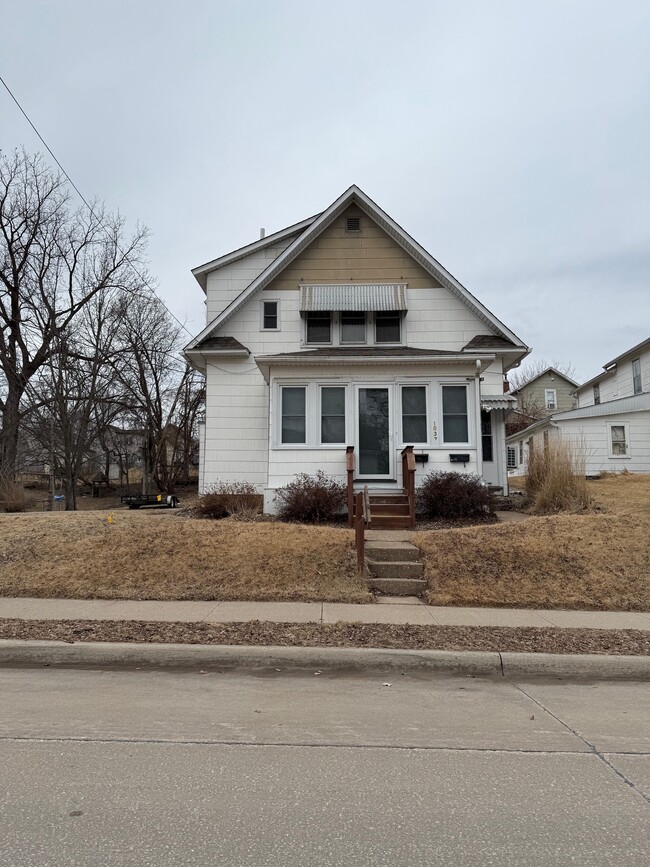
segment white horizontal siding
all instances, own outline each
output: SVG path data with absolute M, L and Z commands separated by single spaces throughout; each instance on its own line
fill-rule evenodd
M 596 474 L 603 471 L 614 472 L 628 471 L 645 473 L 650 472 L 650 412 L 640 412 L 631 414 L 587 419 L 567 420 L 558 424 L 563 440 L 571 443 L 576 453 L 584 458 L 587 474 Z M 609 423 L 628 426 L 629 438 L 629 457 L 609 457 Z

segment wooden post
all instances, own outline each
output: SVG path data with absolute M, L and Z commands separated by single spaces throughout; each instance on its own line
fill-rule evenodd
M 348 521 L 348 525 L 351 529 L 354 524 L 354 504 L 355 504 L 353 483 L 354 471 L 354 446 L 347 446 L 346 451 L 347 492 Z
M 406 446 L 402 451 L 402 467 L 404 492 L 408 498 L 410 528 L 415 529 L 415 473 L 416 469 L 415 460 L 413 452 L 413 446 Z
M 359 574 L 363 573 L 365 560 L 365 520 L 363 502 L 364 493 L 360 492 L 355 496 L 356 515 L 354 523 L 355 529 L 355 540 L 357 555 L 357 567 Z

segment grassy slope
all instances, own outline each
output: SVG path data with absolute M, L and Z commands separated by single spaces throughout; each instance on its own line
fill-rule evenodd
M 428 599 L 433 604 L 573 608 L 612 610 L 650 610 L 650 476 L 628 475 L 592 482 L 592 495 L 601 513 L 532 518 L 517 524 L 422 533 L 413 540 L 425 551 L 429 584 Z
M 365 583 L 357 577 L 352 532 L 345 530 L 264 523 L 247 523 L 230 520 L 216 522 L 180 517 L 174 512 L 116 511 L 110 524 L 106 512 L 0 515 L 0 595 L 19 596 L 93 598 L 255 600 L 284 600 L 366 602 L 371 599 Z

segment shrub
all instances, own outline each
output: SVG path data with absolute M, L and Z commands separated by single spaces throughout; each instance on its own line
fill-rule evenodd
M 314 475 L 303 473 L 297 474 L 294 481 L 282 488 L 278 489 L 276 498 L 279 502 L 278 513 L 279 520 L 312 523 L 320 523 L 333 520 L 343 509 L 346 503 L 347 492 L 345 486 L 320 470 Z
M 27 500 L 25 491 L 22 485 L 14 481 L 4 481 L 0 486 L 0 504 L 5 512 L 11 513 L 24 512 L 27 508 Z
M 250 517 L 261 512 L 263 504 L 263 496 L 257 493 L 253 484 L 246 482 L 218 482 L 199 498 L 199 502 L 196 511 L 199 516 L 214 519 L 221 519 L 231 516 Z
M 533 511 L 540 514 L 556 513 L 562 511 L 569 511 L 573 512 L 586 509 L 592 504 L 585 472 L 584 460 L 578 457 L 570 445 L 565 442 L 551 442 L 540 448 L 533 448 L 529 451 L 526 481 L 526 491 L 533 504 Z
M 491 492 L 479 476 L 448 471 L 436 471 L 427 475 L 416 492 L 416 501 L 417 511 L 425 517 L 451 519 L 490 516 L 493 511 L 493 501 Z

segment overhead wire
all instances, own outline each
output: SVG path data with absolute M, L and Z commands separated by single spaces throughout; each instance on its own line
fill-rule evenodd
M 0 81 L 13 101 L 36 135 L 48 152 L 62 173 L 89 211 L 93 212 L 93 208 L 57 157 L 31 119 L 2 76 L 0 74 Z M 120 254 L 125 257 L 125 261 L 131 268 L 141 282 L 157 299 L 167 312 L 190 337 L 194 336 L 185 325 L 169 308 L 158 294 L 155 289 L 140 272 L 118 245 L 117 249 Z M 107 227 L 101 220 L 100 225 Z

